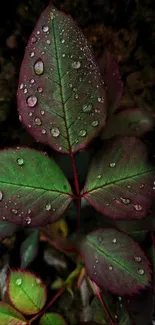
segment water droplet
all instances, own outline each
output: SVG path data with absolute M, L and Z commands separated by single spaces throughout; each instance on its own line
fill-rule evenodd
M 49 45 L 52 43 L 50 42 L 52 41 L 48 40 L 45 42 Z
M 104 98 L 102 97 L 98 97 L 98 102 L 103 103 L 104 103 Z
M 25 220 L 26 224 L 30 224 L 31 223 L 31 219 L 28 215 Z
M 137 211 L 141 211 L 143 209 L 141 205 L 134 205 L 135 210 Z
M 49 31 L 49 27 L 44 25 L 45 26 L 42 26 L 43 33 L 44 31 L 45 33 Z
M 43 73 L 44 69 L 44 65 L 42 60 L 40 59 L 36 61 L 34 65 L 34 71 L 36 75 L 41 75 Z
M 51 206 L 50 202 L 49 204 L 47 204 L 45 208 L 46 208 L 47 211 L 50 211 L 52 206 Z
M 43 88 L 42 87 L 38 87 L 37 90 L 40 94 L 43 90 Z
M 0 192 L 0 200 L 1 202 L 3 198 L 3 194 L 1 190 Z
M 53 20 L 54 19 L 54 15 L 53 12 L 50 12 L 50 19 Z
M 41 132 L 43 133 L 41 134 L 46 134 L 46 130 L 44 129 L 43 128 Z
M 92 111 L 92 109 L 93 105 L 90 103 L 89 104 L 85 104 L 82 109 L 84 113 L 87 112 L 85 113 L 90 112 Z
M 19 88 L 22 89 L 23 89 L 24 85 L 25 84 L 21 83 Z
M 30 54 L 30 57 L 34 57 L 35 55 L 34 51 L 33 53 L 32 51 Z
M 86 130 L 80 130 L 79 135 L 79 136 L 83 137 L 86 136 L 87 132 Z
M 42 110 L 40 111 L 41 115 L 44 115 L 46 113 L 44 112 L 46 111 Z
M 96 120 L 97 121 L 94 121 L 90 124 L 93 126 L 98 126 L 99 124 L 100 123 Z
M 110 272 L 111 271 L 113 270 L 113 266 L 110 265 L 109 268 Z
M 79 96 L 78 95 L 77 93 L 75 96 L 75 97 L 77 100 Z
M 63 53 L 62 55 L 63 59 L 65 57 L 65 53 Z
M 145 271 L 143 269 L 139 269 L 138 272 L 140 275 L 144 275 Z
M 28 214 L 31 214 L 32 210 L 30 209 L 28 209 Z
M 72 67 L 75 69 L 79 69 L 81 67 L 81 63 L 78 61 L 76 61 L 72 63 Z
M 18 210 L 13 208 L 12 210 L 11 208 L 12 213 L 16 215 L 18 212 Z
M 63 38 L 61 42 L 63 45 L 65 42 L 65 40 Z
M 122 297 L 120 295 L 118 298 L 119 301 L 122 301 Z
M 120 199 L 124 204 L 128 204 L 132 201 L 130 199 L 126 198 L 120 197 Z
M 23 91 L 25 95 L 28 91 L 26 88 L 25 88 Z
M 35 118 L 35 124 L 38 126 L 40 126 L 42 123 L 40 119 L 41 118 L 36 117 L 38 118 Z
M 115 238 L 111 241 L 114 243 L 118 242 L 117 241 L 117 239 Z
M 135 256 L 134 258 L 135 262 L 141 262 L 141 260 L 142 260 L 140 256 Z
M 37 39 L 36 37 L 32 37 L 31 41 L 33 44 L 36 43 Z
M 131 185 L 129 185 L 125 186 L 129 189 L 131 188 Z
M 22 283 L 22 280 L 23 279 L 19 278 L 16 280 L 16 283 L 19 287 Z
M 113 168 L 114 167 L 116 166 L 116 163 L 113 162 L 108 165 Z
M 21 166 L 25 163 L 24 162 L 23 158 L 18 158 L 17 161 L 18 165 Z
M 140 186 L 141 189 L 145 187 L 144 183 L 143 185 L 142 183 Z
M 27 103 L 29 107 L 34 107 L 37 103 L 37 97 L 33 95 L 31 97 L 30 95 L 27 99 Z
M 34 113 L 30 112 L 27 114 L 31 117 L 33 114 Z
M 41 284 L 41 282 L 40 278 L 36 278 L 36 282 L 37 284 Z
M 100 175 L 98 175 L 97 178 L 99 179 L 103 176 Z
M 118 319 L 118 315 L 114 314 L 116 315 L 114 315 L 115 319 Z
M 58 137 L 60 134 L 60 130 L 57 128 L 55 127 L 51 129 L 51 133 L 53 136 L 54 137 Z

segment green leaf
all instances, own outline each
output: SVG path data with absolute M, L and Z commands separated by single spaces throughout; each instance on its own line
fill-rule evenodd
M 27 271 L 23 271 L 17 270 L 19 271 L 11 271 L 8 280 L 8 292 L 9 298 L 11 302 L 18 310 L 27 315 L 30 315 L 38 313 L 44 306 L 46 302 L 46 295 L 47 297 L 46 289 L 45 285 L 43 283 L 40 278 L 39 278 L 33 274 Z
M 45 314 L 41 317 L 39 325 L 67 325 L 66 321 L 65 321 L 61 315 L 54 313 L 47 313 Z
M 0 211 L 1 209 L 0 219 L 5 219 L 10 222 L 18 224 L 24 224 L 32 226 L 42 226 L 48 223 L 51 223 L 57 220 L 61 216 L 72 200 L 72 192 L 69 184 L 63 173 L 56 164 L 53 159 L 46 156 L 42 153 L 30 149 L 22 148 L 13 149 L 5 150 L 0 152 Z
M 4 239 L 4 238 L 13 236 L 19 228 L 20 227 L 16 225 L 9 222 L 2 220 L 4 221 L 0 221 L 0 239 Z
M 20 267 L 23 268 L 27 268 L 32 261 L 36 258 L 38 250 L 39 240 L 39 230 L 34 230 L 23 242 L 20 249 L 21 260 L 21 264 Z
M 100 287 L 106 289 L 114 294 L 123 295 L 131 295 L 139 292 L 139 290 L 149 286 L 151 279 L 151 274 L 150 263 L 149 261 L 140 247 L 140 246 L 124 233 L 112 228 L 105 229 L 99 229 L 87 235 L 84 239 L 80 246 L 80 250 L 84 260 L 88 276 Z
M 0 324 L 3 325 L 27 325 L 27 321 L 26 320 L 23 316 L 22 314 L 21 314 L 13 308 L 7 304 L 3 302 L 0 302 Z
M 18 100 L 18 109 L 20 116 L 20 121 L 24 123 L 31 135 L 39 142 L 46 144 L 60 152 L 69 153 L 70 155 L 84 147 L 98 134 L 105 124 L 106 116 L 106 90 L 92 52 L 90 46 L 79 28 L 70 17 L 59 11 L 51 3 L 41 15 L 28 43 L 25 53 L 20 72 L 18 92 L 17 96 Z
M 88 172 L 86 183 L 82 192 L 82 197 L 86 199 L 98 212 L 114 219 L 119 219 L 142 218 L 147 216 L 152 206 L 155 195 L 154 183 L 155 177 L 155 167 L 148 161 L 148 154 L 145 146 L 139 139 L 132 137 L 120 137 L 115 140 L 107 142 L 107 146 L 101 148 L 94 156 Z

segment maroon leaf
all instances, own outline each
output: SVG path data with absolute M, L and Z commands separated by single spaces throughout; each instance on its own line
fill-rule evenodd
M 58 11 L 51 3 L 41 15 L 28 43 L 20 72 L 18 95 L 18 108 L 21 120 L 35 139 L 54 148 L 59 151 L 71 154 L 86 146 L 91 139 L 97 134 L 105 124 L 106 114 L 106 101 L 105 90 L 100 74 L 90 47 L 83 34 L 70 17 Z
M 53 159 L 46 156 L 42 153 L 34 150 L 24 148 L 11 149 L 0 151 L 0 219 L 9 221 L 10 222 L 18 224 L 24 224 L 32 226 L 36 225 L 38 226 L 42 226 L 55 221 L 62 215 L 72 200 L 73 196 L 70 185 L 61 170 L 54 161 Z
M 133 241 L 130 237 L 123 233 L 115 229 L 109 228 L 105 229 L 99 229 L 87 235 L 83 241 L 81 245 L 81 252 L 84 259 L 88 276 L 100 287 L 107 290 L 112 292 L 113 294 L 126 295 L 131 295 L 134 293 L 138 293 L 140 289 L 142 289 L 149 285 L 151 280 L 151 274 L 150 263 L 142 250 L 137 243 Z
M 101 148 L 94 156 L 88 172 L 87 180 L 84 188 L 82 192 L 82 197 L 86 199 L 95 209 L 104 215 L 113 218 L 123 219 L 128 218 L 141 218 L 146 217 L 152 205 L 155 194 L 154 179 L 155 181 L 155 167 L 148 160 L 148 156 L 147 151 L 144 145 L 140 140 L 133 137 L 127 137 L 121 138 L 121 137 L 113 141 L 109 141 L 107 149 L 106 147 Z
M 108 110 L 108 115 L 111 115 L 119 106 L 122 98 L 123 90 L 123 82 L 122 82 L 117 61 L 113 55 L 107 50 L 101 55 L 101 56 L 98 61 L 99 66 L 101 73 L 104 78 L 107 88 L 108 105 L 107 103 Z

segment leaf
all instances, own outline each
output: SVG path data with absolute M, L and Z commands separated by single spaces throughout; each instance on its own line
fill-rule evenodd
M 34 230 L 23 242 L 20 249 L 21 261 L 21 262 L 20 268 L 27 268 L 32 261 L 36 258 L 38 250 L 39 240 L 39 230 Z
M 38 313 L 44 306 L 45 305 L 47 293 L 46 292 L 46 288 L 41 279 L 37 277 L 33 274 L 27 271 L 23 271 L 17 270 L 19 271 L 11 271 L 8 280 L 8 292 L 9 298 L 11 302 L 14 306 L 16 308 L 23 313 L 27 315 L 30 315 Z
M 66 321 L 65 321 L 61 315 L 54 313 L 47 313 L 45 314 L 41 317 L 39 325 L 67 325 Z
M 0 219 L 6 218 L 7 221 L 18 224 L 24 224 L 34 226 L 42 226 L 48 223 L 51 223 L 57 220 L 61 216 L 72 200 L 72 195 L 71 188 L 63 173 L 53 160 L 42 153 L 29 149 L 22 148 L 18 149 L 13 149 L 5 150 L 0 152 L 0 211 L 1 209 Z
M 38 141 L 50 146 L 58 151 L 71 154 L 85 147 L 90 141 L 101 129 L 105 125 L 106 113 L 106 95 L 102 80 L 91 49 L 87 41 L 81 31 L 70 17 L 59 11 L 51 3 L 41 15 L 28 43 L 20 72 L 18 94 L 18 110 L 20 115 L 20 119 L 27 128 L 30 134 Z
M 88 172 L 86 183 L 82 192 L 82 197 L 86 199 L 97 211 L 106 216 L 116 219 L 122 219 L 141 218 L 146 217 L 152 205 L 155 192 L 153 185 L 155 177 L 155 168 L 148 160 L 147 150 L 144 145 L 140 140 L 133 137 L 126 137 L 122 138 L 120 137 L 113 141 L 109 141 L 106 147 L 102 147 L 94 156 Z
M 151 113 L 146 110 L 138 108 L 126 108 L 126 109 L 118 111 L 115 115 L 113 114 L 112 116 L 107 122 L 106 126 L 101 135 L 101 138 L 105 139 L 109 139 L 116 135 L 129 136 L 141 136 L 152 129 L 153 129 L 153 119 L 151 115 Z
M 107 96 L 108 104 L 107 102 L 108 112 L 108 116 L 112 114 L 119 106 L 122 98 L 123 92 L 123 84 L 119 70 L 119 67 L 117 61 L 112 53 L 110 53 L 107 49 L 100 57 L 98 61 L 98 63 L 101 73 L 104 78 L 107 88 Z
M 151 281 L 151 272 L 150 265 L 149 261 L 142 250 L 138 244 L 131 239 L 128 235 L 115 229 L 110 228 L 104 229 L 99 229 L 87 235 L 83 241 L 80 246 L 80 250 L 85 263 L 86 269 L 88 275 L 99 287 L 109 291 L 114 294 L 123 295 L 131 295 L 137 293 L 142 289 L 148 286 Z
M 26 319 L 24 318 L 22 314 L 21 314 L 13 308 L 7 304 L 3 302 L 0 302 L 0 324 L 3 325 L 9 325 L 7 324 L 14 325 L 26 325 L 27 323 Z
M 0 221 L 0 239 L 2 239 L 13 236 L 19 228 L 20 227 L 16 225 L 9 222 L 2 220 L 4 221 Z

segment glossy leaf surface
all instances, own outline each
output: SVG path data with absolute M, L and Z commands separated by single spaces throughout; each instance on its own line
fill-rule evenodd
M 129 136 L 141 136 L 152 129 L 153 129 L 153 119 L 151 115 L 147 110 L 136 108 L 131 108 L 129 109 L 125 109 L 121 111 L 119 111 L 108 120 L 105 128 L 102 133 L 101 138 L 105 139 L 109 139 L 116 135 Z
M 66 321 L 65 321 L 61 315 L 54 313 L 47 313 L 45 314 L 41 317 L 39 325 L 67 325 Z
M 124 137 L 109 142 L 107 147 L 102 147 L 94 156 L 91 163 L 86 182 L 82 195 L 94 208 L 102 214 L 115 219 L 138 218 L 146 217 L 152 205 L 155 194 L 154 186 L 155 172 L 155 167 L 148 160 L 148 154 L 145 146 L 141 141 L 133 137 Z
M 134 293 L 138 293 L 140 289 L 142 289 L 149 285 L 151 280 L 151 270 L 149 261 L 140 247 L 140 246 L 124 233 L 111 228 L 100 229 L 91 233 L 86 236 L 81 245 L 81 252 L 84 259 L 85 264 L 88 276 L 100 287 L 109 291 L 114 294 L 125 295 L 131 295 Z
M 46 301 L 46 288 L 41 279 L 36 276 L 33 274 L 27 271 L 23 271 L 17 270 L 19 271 L 11 271 L 8 280 L 8 292 L 9 298 L 12 304 L 21 312 L 27 315 L 30 315 L 38 313 L 44 306 Z
M 18 95 L 18 110 L 20 115 L 20 119 L 25 125 L 32 136 L 38 141 L 48 145 L 59 151 L 72 154 L 85 146 L 101 129 L 105 125 L 106 113 L 106 96 L 105 91 L 98 67 L 94 60 L 91 48 L 81 31 L 70 17 L 57 10 L 51 3 L 41 15 L 28 43 L 20 72 Z
M 16 310 L 9 305 L 3 302 L 0 302 L 0 324 L 3 325 L 26 325 L 27 323 L 26 319 L 24 318 L 22 314 L 21 314 Z
M 3 220 L 4 221 L 0 221 L 0 239 L 2 239 L 13 236 L 19 228 L 20 227 L 12 223 L 8 222 L 7 222 Z
M 32 226 L 36 225 L 41 226 L 45 224 L 53 222 L 59 218 L 72 200 L 72 192 L 69 184 L 63 173 L 53 160 L 42 153 L 30 149 L 22 148 L 20 149 L 13 149 L 5 150 L 0 152 L 0 198 L 1 196 L 0 205 L 0 212 L 1 210 L 0 218 L 18 224 L 24 224 Z
M 36 258 L 38 250 L 39 242 L 39 230 L 36 229 L 23 241 L 21 246 L 20 249 L 21 263 L 20 267 L 23 268 L 27 268 L 32 261 Z

